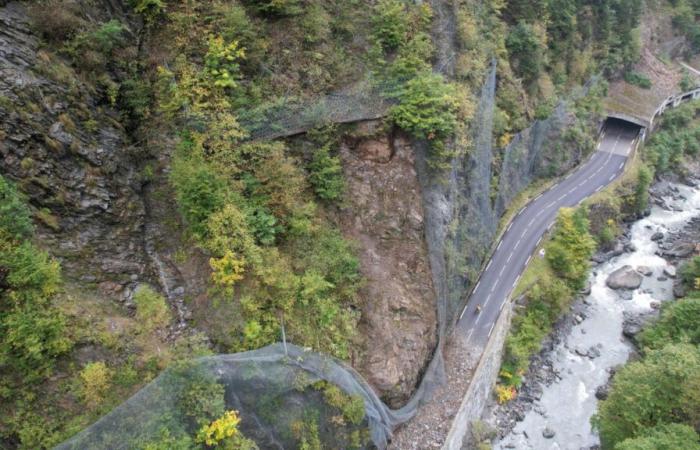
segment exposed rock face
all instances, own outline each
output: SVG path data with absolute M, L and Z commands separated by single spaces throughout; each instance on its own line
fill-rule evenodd
M 626 289 L 630 290 L 638 288 L 641 284 L 643 277 L 629 265 L 625 265 L 611 273 L 606 280 L 606 285 L 612 289 Z
M 372 135 L 357 139 L 348 139 L 341 147 L 340 155 L 346 180 L 346 197 L 348 205 L 340 212 L 341 227 L 345 235 L 358 242 L 362 272 L 368 281 L 361 292 L 365 300 L 360 333 L 367 338 L 360 370 L 389 401 L 397 404 L 411 393 L 417 383 L 419 374 L 431 356 L 436 340 L 436 302 L 424 238 L 424 226 L 420 190 L 414 166 L 414 153 L 406 138 L 389 136 L 377 127 L 378 123 L 360 123 L 358 133 Z
M 39 237 L 61 261 L 67 276 L 87 282 L 111 281 L 119 286 L 109 286 L 109 291 L 127 298 L 132 286 L 147 266 L 142 243 L 144 208 L 139 196 L 140 178 L 132 164 L 125 134 L 116 120 L 97 103 L 91 87 L 83 84 L 67 65 L 39 48 L 39 41 L 31 32 L 27 15 L 22 4 L 11 2 L 0 8 L 0 173 L 16 181 L 28 196 L 39 223 Z

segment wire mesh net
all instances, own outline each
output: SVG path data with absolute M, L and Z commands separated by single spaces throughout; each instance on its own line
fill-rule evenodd
M 384 93 L 387 87 L 381 87 L 380 83 L 370 77 L 366 78 L 337 91 L 318 98 L 308 99 L 303 99 L 295 97 L 283 97 L 237 113 L 241 125 L 248 131 L 250 139 L 256 140 L 265 139 L 269 140 L 299 134 L 320 126 L 331 123 L 347 123 L 382 118 L 392 103 Z
M 317 439 L 323 448 L 385 448 L 394 427 L 407 418 L 385 406 L 358 373 L 340 361 L 293 345 L 274 344 L 257 350 L 228 355 L 205 357 L 168 369 L 128 400 L 91 426 L 57 447 L 61 450 L 78 449 L 143 449 L 162 441 L 164 433 L 171 438 L 193 436 L 201 425 L 194 420 L 198 410 L 209 411 L 223 399 L 222 409 L 238 411 L 241 421 L 239 427 L 243 434 L 256 442 L 260 448 L 284 449 L 299 448 L 302 442 Z M 340 388 L 348 396 L 343 404 L 330 386 Z M 353 400 L 360 403 L 360 413 L 351 407 Z M 205 386 L 222 386 L 221 391 L 212 390 Z M 217 413 L 208 417 L 207 421 L 216 418 Z

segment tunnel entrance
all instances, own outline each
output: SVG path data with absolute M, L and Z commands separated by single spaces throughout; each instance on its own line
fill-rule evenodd
M 647 128 L 636 122 L 615 117 L 608 116 L 605 120 L 602 128 L 603 132 L 612 131 L 623 134 L 627 136 L 632 135 L 636 136 L 641 130 Z
M 599 151 L 604 151 L 615 154 L 619 154 L 623 156 L 628 156 L 632 146 L 633 142 L 645 128 L 636 123 L 613 117 L 608 117 L 604 122 L 598 147 Z

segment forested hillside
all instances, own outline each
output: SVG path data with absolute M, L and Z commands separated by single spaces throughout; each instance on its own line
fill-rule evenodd
M 535 178 L 557 176 L 591 152 L 606 78 L 621 77 L 639 56 L 638 24 L 643 8 L 642 0 L 578 0 L 417 2 L 398 0 L 132 0 L 126 1 L 41 0 L 0 3 L 0 67 L 6 75 L 0 82 L 0 351 L 1 440 L 3 448 L 49 448 L 92 423 L 173 363 L 201 355 L 258 349 L 283 339 L 338 358 L 356 367 L 393 406 L 400 406 L 414 391 L 439 338 L 438 285 L 425 237 L 427 230 L 415 149 L 425 145 L 430 181 L 445 182 L 454 168 L 474 166 L 475 132 L 486 114 L 494 115 L 486 195 L 493 205 L 503 189 L 500 177 L 509 142 L 535 121 L 549 118 L 565 100 L 569 112 L 558 124 L 558 144 L 547 147 Z M 463 292 L 472 284 L 488 245 L 445 256 Z M 479 96 L 493 63 L 496 67 L 495 106 L 478 111 Z M 230 425 L 238 419 L 217 410 L 196 420 L 198 428 Z M 683 32 L 695 38 L 695 21 L 676 14 Z M 319 387 L 339 409 L 351 402 Z M 653 165 L 673 164 L 674 156 L 659 151 Z M 363 121 L 342 116 L 346 110 L 366 116 Z M 674 12 L 696 7 L 673 1 Z

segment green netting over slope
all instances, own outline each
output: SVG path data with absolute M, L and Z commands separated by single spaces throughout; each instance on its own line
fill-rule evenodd
M 201 425 L 195 419 L 202 411 L 213 411 L 222 399 L 212 394 L 211 386 L 218 387 L 223 400 L 222 409 L 237 410 L 242 420 L 239 426 L 243 434 L 256 442 L 261 449 L 298 449 L 302 442 L 320 441 L 321 448 L 384 448 L 396 424 L 408 418 L 388 409 L 354 370 L 338 360 L 292 345 L 274 344 L 258 350 L 229 355 L 220 355 L 197 359 L 183 366 L 168 369 L 136 394 L 97 422 L 56 448 L 63 450 L 74 449 L 143 449 L 167 436 L 174 438 L 194 436 Z M 333 387 L 338 387 L 360 408 L 340 407 L 333 400 Z M 215 412 L 207 420 L 214 418 L 221 412 Z

